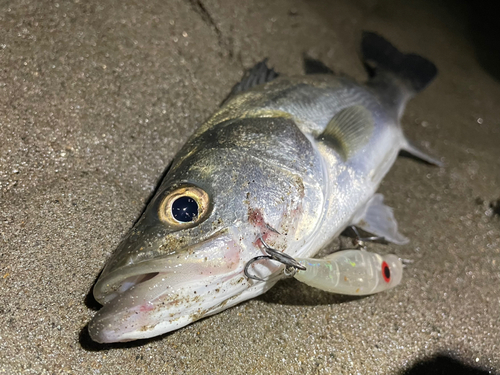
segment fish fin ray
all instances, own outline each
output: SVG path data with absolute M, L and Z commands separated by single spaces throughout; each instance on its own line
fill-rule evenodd
M 340 155 L 346 160 L 354 153 L 367 143 L 373 131 L 373 118 L 371 114 L 367 109 L 360 105 L 356 105 L 344 109 L 339 112 L 331 119 L 323 132 L 318 136 L 318 140 L 324 141 L 330 146 L 339 152 Z
M 316 59 L 314 59 L 305 54 L 304 53 L 303 61 L 305 74 L 309 75 L 318 74 L 328 74 L 332 75 L 335 74 L 332 69 L 331 69 L 327 66 L 321 61 Z
M 439 167 L 443 167 L 444 165 L 445 164 L 435 157 L 429 155 L 407 140 L 406 139 L 402 147 L 402 151 L 406 152 L 412 156 L 429 164 L 434 165 Z
M 394 74 L 401 79 L 410 90 L 414 93 L 419 92 L 429 85 L 437 74 L 437 68 L 432 62 L 416 54 L 405 54 L 401 52 L 388 41 L 381 36 L 373 32 L 363 31 L 362 42 L 361 46 L 364 63 L 371 78 L 383 72 L 389 72 Z
M 410 241 L 398 231 L 398 225 L 393 213 L 393 209 L 383 203 L 384 198 L 382 194 L 375 194 L 368 202 L 355 219 L 353 224 L 367 232 L 384 238 L 386 241 L 401 245 L 408 243 Z
M 232 89 L 230 93 L 222 103 L 223 104 L 236 95 L 242 92 L 248 91 L 254 87 L 265 83 L 270 82 L 280 75 L 276 72 L 275 72 L 273 68 L 268 68 L 267 63 L 268 59 L 266 58 L 255 65 L 247 71 L 241 81 L 235 84 Z

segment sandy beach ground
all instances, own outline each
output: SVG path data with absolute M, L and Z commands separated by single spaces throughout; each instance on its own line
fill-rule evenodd
M 0 374 L 386 374 L 497 373 L 500 366 L 500 82 L 478 62 L 478 41 L 470 30 L 470 9 L 460 2 L 424 1 L 243 1 L 217 0 L 125 1 L 1 1 L 0 10 Z M 438 168 L 400 157 L 379 189 L 395 212 L 401 232 L 412 240 L 408 245 L 370 245 L 369 249 L 411 260 L 401 285 L 392 291 L 364 298 L 347 298 L 318 291 L 292 280 L 282 281 L 267 294 L 160 338 L 129 344 L 101 346 L 91 342 L 84 328 L 99 307 L 89 296 L 92 285 L 111 253 L 142 211 L 166 166 L 196 127 L 211 114 L 248 67 L 265 58 L 282 74 L 301 74 L 303 52 L 323 61 L 332 68 L 360 80 L 367 79 L 358 55 L 361 30 L 377 31 L 404 51 L 419 53 L 436 63 L 440 72 L 437 80 L 410 103 L 402 120 L 407 137 L 445 162 L 445 168 Z

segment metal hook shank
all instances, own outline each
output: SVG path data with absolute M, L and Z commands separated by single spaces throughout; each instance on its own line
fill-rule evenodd
M 274 260 L 283 264 L 288 268 L 298 269 L 302 270 L 306 270 L 306 267 L 299 263 L 295 259 L 288 255 L 280 252 L 272 248 L 264 241 L 262 237 L 259 237 L 268 255 L 260 256 L 253 258 L 245 264 L 244 273 L 247 278 L 256 280 L 261 281 L 265 281 L 265 280 L 253 275 L 248 272 L 250 265 L 259 260 L 263 259 L 267 259 Z

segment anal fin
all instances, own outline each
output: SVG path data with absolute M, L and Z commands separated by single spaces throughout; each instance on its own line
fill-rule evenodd
M 384 198 L 382 194 L 375 194 L 367 203 L 354 219 L 352 224 L 368 232 L 377 236 L 383 237 L 386 241 L 401 245 L 408 243 L 410 241 L 398 231 L 398 226 L 394 216 L 392 208 L 386 206 L 383 202 Z
M 405 139 L 405 143 L 401 147 L 404 152 L 406 152 L 412 156 L 425 162 L 439 167 L 443 167 L 445 165 L 440 160 L 427 154 L 423 151 L 421 150 L 409 141 Z

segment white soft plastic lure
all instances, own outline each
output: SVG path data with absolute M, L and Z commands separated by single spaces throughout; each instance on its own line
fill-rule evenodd
M 310 286 L 329 292 L 350 295 L 366 295 L 373 294 L 387 290 L 396 286 L 401 282 L 403 266 L 397 256 L 391 254 L 382 256 L 362 250 L 343 250 L 332 254 L 322 259 L 306 258 L 296 258 L 295 260 L 306 268 L 306 270 L 297 270 L 294 276 L 296 279 Z

